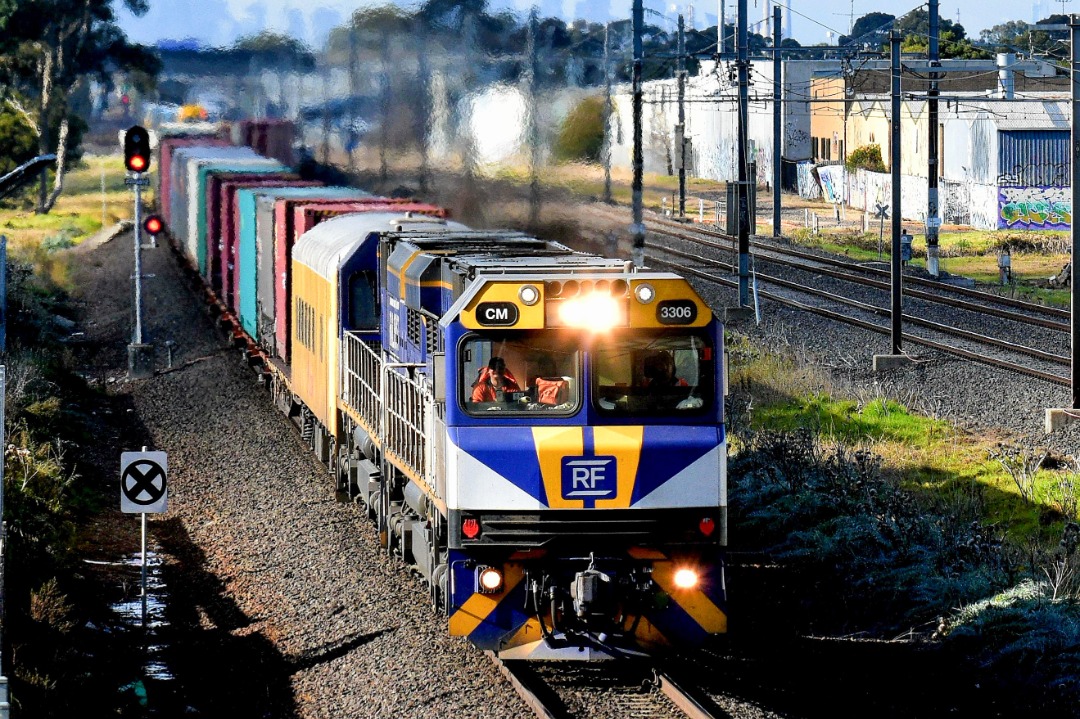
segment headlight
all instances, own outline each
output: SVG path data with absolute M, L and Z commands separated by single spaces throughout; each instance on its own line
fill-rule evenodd
M 639 285 L 635 288 L 634 293 L 638 301 L 643 304 L 649 304 L 655 299 L 656 293 L 654 288 L 648 284 L 644 283 Z
M 535 286 L 531 285 L 523 285 L 519 291 L 519 297 L 523 304 L 527 306 L 533 306 L 539 301 L 540 297 L 539 289 Z
M 608 294 L 592 293 L 563 301 L 559 307 L 559 320 L 563 326 L 587 329 L 597 332 L 603 332 L 625 323 L 625 319 L 619 302 Z
M 692 589 L 697 586 L 699 579 L 697 572 L 688 568 L 683 568 L 676 571 L 674 578 L 674 583 L 677 588 L 687 590 Z
M 503 576 L 501 571 L 494 567 L 477 567 L 477 585 L 476 592 L 484 594 L 491 594 L 499 592 L 503 586 Z

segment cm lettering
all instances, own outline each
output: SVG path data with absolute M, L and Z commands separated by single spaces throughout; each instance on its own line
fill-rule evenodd
M 510 326 L 517 323 L 519 315 L 517 306 L 509 302 L 485 302 L 479 304 L 476 309 L 476 317 L 479 324 L 485 326 Z

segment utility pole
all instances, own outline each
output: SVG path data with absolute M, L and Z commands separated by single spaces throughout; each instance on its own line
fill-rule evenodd
M 773 131 L 774 138 L 773 143 L 773 236 L 777 238 L 781 237 L 781 187 L 782 135 L 782 118 L 781 114 L 782 104 L 782 67 L 780 46 L 782 39 L 781 9 L 778 5 L 773 8 Z
M 417 55 L 417 80 L 420 99 L 418 116 L 415 122 L 420 157 L 419 162 L 419 188 L 421 193 L 426 193 L 428 189 L 429 161 L 429 129 L 427 119 L 431 114 L 433 103 L 431 97 L 430 73 L 427 52 L 427 40 L 424 36 L 419 21 L 414 19 L 413 29 Z
M 633 130 L 634 134 L 632 196 L 632 224 L 630 229 L 632 238 L 632 262 L 639 267 L 644 265 L 644 252 L 645 230 L 643 222 L 643 185 L 642 108 L 643 94 L 642 85 L 643 43 L 642 39 L 644 19 L 643 0 L 634 0 L 632 17 L 633 31 L 633 64 L 632 69 L 633 99 Z
M 537 7 L 533 6 L 529 18 L 529 31 L 527 41 L 528 69 L 528 92 L 530 107 L 528 121 L 528 140 L 530 149 L 529 226 L 534 228 L 539 223 L 540 213 L 540 186 L 538 172 L 540 160 L 540 145 L 538 115 L 539 108 L 538 97 L 539 68 L 537 38 L 539 22 Z
M 384 184 L 388 178 L 388 147 L 389 135 L 391 87 L 390 89 L 391 74 L 389 68 L 390 58 L 389 35 L 383 35 L 380 51 L 381 58 L 380 63 L 380 145 L 379 149 L 380 163 L 380 179 Z
M 892 216 L 891 220 L 892 240 L 891 271 L 891 333 L 892 355 L 902 355 L 902 264 L 900 239 L 902 226 L 900 164 L 901 158 L 900 148 L 901 132 L 900 116 L 901 108 L 901 89 L 900 34 L 893 30 L 890 36 L 891 65 L 892 75 L 890 168 L 892 185 Z
M 604 190 L 603 201 L 607 204 L 612 204 L 611 165 L 611 135 L 610 120 L 612 113 L 612 77 L 610 61 L 610 21 L 605 25 L 604 44 L 605 101 L 603 114 L 604 136 L 602 152 L 604 171 Z
M 939 0 L 929 0 L 929 33 L 928 56 L 930 67 L 930 79 L 927 103 L 928 133 L 928 199 L 926 229 L 927 253 L 927 269 L 929 274 L 936 279 L 939 275 L 939 227 L 940 219 L 938 213 L 939 198 L 938 181 L 939 174 L 938 163 L 938 97 L 939 93 L 938 74 L 934 68 L 940 67 L 939 52 Z
M 355 111 L 358 86 L 359 45 L 357 35 L 358 30 L 355 24 L 350 24 L 348 28 L 349 48 L 348 70 L 349 76 L 349 95 L 348 110 L 349 126 L 345 134 L 347 149 L 347 167 L 350 173 L 355 172 L 356 168 L 355 150 L 357 145 L 356 138 L 356 116 Z
M 725 12 L 726 14 L 725 0 L 719 0 L 718 52 L 721 58 L 727 49 L 726 44 Z
M 329 75 L 330 71 L 329 64 L 323 67 L 322 78 L 322 101 L 323 105 L 322 120 L 322 161 L 324 165 L 328 165 L 330 161 L 330 143 L 331 121 L 329 109 Z
M 749 307 L 749 239 L 750 234 L 748 162 L 747 152 L 748 136 L 748 65 L 748 37 L 747 0 L 738 0 L 737 37 L 737 67 L 739 94 L 737 155 L 738 170 L 738 236 L 739 306 L 745 308 Z
M 678 164 L 679 197 L 678 218 L 685 218 L 686 189 L 685 116 L 685 83 L 686 79 L 685 60 L 685 33 L 684 16 L 680 13 L 678 17 L 677 68 L 678 102 L 678 122 L 675 135 Z
M 1074 218 L 1070 225 L 1071 253 L 1070 295 L 1071 305 L 1070 331 L 1071 337 L 1071 363 L 1070 368 L 1071 408 L 1047 408 L 1045 412 L 1045 430 L 1048 434 L 1075 420 L 1080 409 L 1080 344 L 1080 319 L 1077 315 L 1080 310 L 1080 283 L 1077 279 L 1077 263 L 1080 256 L 1080 223 Z M 1080 110 L 1080 17 L 1074 14 L 1068 18 L 1071 44 L 1070 58 L 1071 80 L 1071 128 L 1070 133 L 1071 161 L 1071 198 L 1074 208 L 1080 202 L 1080 136 L 1077 126 Z
M 3 630 L 6 625 L 5 601 L 6 597 L 6 567 L 7 525 L 3 519 L 4 503 L 3 485 L 4 481 L 4 464 L 0 461 L 0 719 L 8 719 L 10 712 L 8 681 L 2 670 L 2 661 L 4 653 L 4 634 Z M 6 365 L 0 365 L 0 446 L 6 446 L 6 435 L 5 431 L 6 413 L 5 395 L 6 391 Z M 3 241 L 6 248 L 6 238 L 0 237 Z
M 1074 208 L 1080 206 L 1080 143 L 1080 136 L 1077 131 L 1078 114 L 1080 110 L 1080 52 L 1080 26 L 1077 15 L 1071 15 L 1069 20 L 1071 36 L 1071 102 L 1072 106 L 1071 125 L 1071 197 Z M 1080 409 L 1080 339 L 1080 320 L 1077 315 L 1080 310 L 1080 284 L 1077 280 L 1077 261 L 1080 256 L 1080 231 L 1078 221 L 1074 218 L 1070 227 L 1071 245 L 1071 272 L 1070 277 L 1071 299 L 1071 373 L 1072 409 Z

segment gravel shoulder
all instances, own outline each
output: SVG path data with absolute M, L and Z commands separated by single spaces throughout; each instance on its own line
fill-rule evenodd
M 115 453 L 147 446 L 169 452 L 171 494 L 169 513 L 151 518 L 151 542 L 163 560 L 161 575 L 168 593 L 168 629 L 160 637 L 175 685 L 160 690 L 167 701 L 151 702 L 152 716 L 353 717 L 421 717 L 452 710 L 485 717 L 521 717 L 528 713 L 489 661 L 464 640 L 447 636 L 445 621 L 430 608 L 427 592 L 402 564 L 381 554 L 374 530 L 357 507 L 334 499 L 332 480 L 303 445 L 291 423 L 274 409 L 267 394 L 214 326 L 169 248 L 144 252 L 147 336 L 158 350 L 158 367 L 165 367 L 165 341 L 174 341 L 173 370 L 139 382 L 126 381 L 126 348 L 131 328 L 130 286 L 132 235 L 128 233 L 78 252 L 75 277 L 82 312 L 79 329 L 87 334 L 78 352 L 83 372 L 111 387 L 112 410 L 126 419 Z M 858 396 L 888 396 L 924 412 L 954 420 L 974 432 L 1051 445 L 1065 454 L 1077 451 L 1080 425 L 1046 437 L 1042 432 L 1043 410 L 1069 401 L 1066 389 L 921 351 L 916 365 L 884 376 L 871 372 L 872 355 L 887 350 L 887 339 L 766 302 L 761 325 L 735 326 L 762 346 L 824 369 L 831 387 Z M 585 204 L 548 203 L 544 215 L 557 238 L 585 237 L 608 243 L 609 232 L 626 230 L 598 220 Z M 483 223 L 457 212 L 456 216 L 477 226 L 520 226 L 528 210 L 521 203 L 491 203 Z M 100 520 L 96 533 L 138 536 L 133 520 L 116 512 Z M 737 302 L 732 292 L 711 284 L 695 283 L 717 310 Z M 106 478 L 116 474 L 114 465 L 100 472 Z
M 349 717 L 421 717 L 452 709 L 484 717 L 519 717 L 526 713 L 515 694 L 504 691 L 496 668 L 466 641 L 448 636 L 444 620 L 431 609 L 426 591 L 402 564 L 378 551 L 376 533 L 356 506 L 336 501 L 327 471 L 315 462 L 288 420 L 275 411 L 264 389 L 217 332 L 168 247 L 144 252 L 147 336 L 157 349 L 159 368 L 166 366 L 165 341 L 174 341 L 173 370 L 144 381 L 126 381 L 126 348 L 131 327 L 129 278 L 134 257 L 131 233 L 78 253 L 76 281 L 85 334 L 79 358 L 86 375 L 104 380 L 129 425 L 115 453 L 147 447 L 169 452 L 170 505 L 167 514 L 151 516 L 151 547 L 162 555 L 169 628 L 157 639 L 167 644 L 164 657 L 175 679 L 167 693 L 184 701 L 152 706 L 155 716 Z M 136 523 L 117 512 L 102 520 L 104 525 L 127 523 L 137 542 Z

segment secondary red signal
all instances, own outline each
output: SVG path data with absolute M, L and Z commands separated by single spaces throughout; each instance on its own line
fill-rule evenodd
M 147 217 L 143 224 L 143 227 L 146 232 L 152 236 L 155 236 L 164 230 L 164 225 L 160 217 L 156 215 L 152 215 Z

